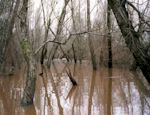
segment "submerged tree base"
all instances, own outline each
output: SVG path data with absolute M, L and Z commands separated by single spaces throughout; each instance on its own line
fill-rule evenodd
M 31 73 L 34 75 L 31 75 L 27 76 L 26 86 L 24 90 L 23 96 L 21 100 L 21 106 L 27 106 L 33 104 L 33 100 L 35 91 L 36 81 L 35 72 Z

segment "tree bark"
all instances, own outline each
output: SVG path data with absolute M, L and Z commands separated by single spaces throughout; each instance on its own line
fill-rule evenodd
M 9 20 L 9 16 L 10 12 L 8 12 L 9 10 L 10 7 L 11 9 L 11 3 L 12 1 L 11 0 L 9 1 L 10 0 L 4 1 L 6 0 L 1 0 L 0 5 L 0 64 L 2 64 L 4 60 L 4 54 L 5 50 L 6 42 L 8 39 L 8 30 Z
M 26 106 L 32 104 L 33 104 L 33 100 L 35 91 L 36 81 L 36 74 L 35 69 L 36 71 L 35 60 L 33 54 L 33 52 L 30 40 L 29 41 L 28 28 L 27 20 L 28 6 L 28 0 L 23 0 L 23 5 L 20 12 L 20 18 L 21 18 L 20 22 L 21 36 L 22 48 L 25 60 L 27 64 L 27 68 L 26 81 L 25 90 L 24 88 L 23 96 L 21 100 L 21 104 L 22 106 Z
M 28 61 L 27 68 L 27 72 L 26 85 L 24 90 L 22 99 L 21 100 L 21 105 L 24 106 L 30 105 L 33 104 L 33 100 L 35 91 L 36 81 L 36 74 L 35 69 L 36 71 L 35 66 L 35 62 L 31 55 L 29 57 L 30 59 Z
M 8 46 L 8 42 L 9 42 L 11 38 L 13 33 L 12 31 L 14 26 L 15 20 L 17 13 L 20 3 L 20 0 L 18 0 L 15 2 L 12 0 L 1 0 L 0 5 L 0 70 L 4 72 L 5 72 L 5 70 L 6 66 L 2 66 L 4 65 L 2 64 L 6 65 L 5 64 L 7 60 L 5 58 L 6 50 Z
M 116 18 L 118 24 L 120 28 L 122 34 L 125 40 L 127 47 L 129 48 L 135 59 L 137 64 L 141 70 L 143 74 L 149 83 L 150 85 L 150 56 L 149 56 L 147 51 L 146 49 L 140 41 L 139 39 L 140 37 L 139 33 L 135 31 L 133 26 L 130 20 L 129 21 L 128 13 L 126 9 L 124 0 L 108 0 L 108 3 L 113 11 L 114 14 Z

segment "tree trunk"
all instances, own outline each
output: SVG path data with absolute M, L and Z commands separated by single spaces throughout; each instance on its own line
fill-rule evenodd
M 111 10 L 109 5 L 107 5 L 107 23 L 108 35 L 107 33 L 108 37 L 108 88 L 106 98 L 107 96 L 107 101 L 106 99 L 107 103 L 105 104 L 107 104 L 106 108 L 107 110 L 107 114 L 105 115 L 111 115 L 112 111 L 112 45 L 110 44 L 112 44 L 111 29 Z
M 97 68 L 96 59 L 94 51 L 93 43 L 91 38 L 91 34 L 89 32 L 88 35 L 88 42 L 90 50 L 91 57 L 93 68 L 95 71 Z M 90 0 L 87 0 L 87 27 L 88 33 L 91 29 L 91 25 L 90 16 Z
M 0 5 L 0 64 L 2 64 L 4 60 L 4 54 L 5 50 L 6 42 L 8 38 L 7 34 L 8 36 L 8 30 L 9 20 L 9 16 L 10 12 L 7 12 L 8 8 L 5 6 L 9 6 L 10 9 L 11 5 L 11 0 L 9 1 L 1 0 Z
M 77 62 L 77 58 L 80 62 L 81 63 L 82 63 L 82 59 L 81 46 L 82 48 L 81 44 L 82 44 L 80 39 L 80 35 L 76 35 L 75 38 L 75 39 L 72 46 L 74 47 L 71 47 L 75 49 L 73 50 L 74 54 L 74 58 L 75 64 Z M 77 33 L 77 27 L 76 20 L 77 20 L 75 16 L 75 11 L 74 13 L 75 9 L 74 11 L 75 7 L 74 9 L 74 4 L 72 0 L 71 1 L 71 12 L 72 16 L 71 14 L 72 18 L 73 28 L 74 33 Z M 79 16 L 78 17 L 80 21 L 80 0 L 79 2 L 79 9 L 78 13 L 79 11 Z M 76 51 L 76 47 L 73 46 L 77 46 L 77 50 Z M 81 31 L 81 26 L 79 30 Z M 80 23 L 80 22 L 81 21 L 77 22 Z M 77 52 L 74 52 L 75 51 Z
M 20 22 L 21 36 L 22 48 L 25 60 L 26 60 L 27 66 L 27 72 L 26 77 L 27 75 L 26 81 L 26 85 L 24 90 L 23 95 L 21 102 L 21 105 L 24 106 L 28 105 L 33 104 L 33 100 L 35 91 L 36 79 L 36 74 L 35 69 L 36 71 L 35 60 L 33 54 L 33 52 L 30 40 L 29 39 L 28 30 L 27 21 L 28 5 L 28 0 L 24 0 L 23 3 L 22 10 L 21 8 L 20 14 L 20 18 L 21 18 Z
M 140 41 L 139 38 L 140 37 L 139 33 L 135 31 L 133 26 L 130 20 L 129 19 L 127 9 L 126 11 L 124 0 L 108 0 L 108 3 L 113 11 L 114 14 L 116 18 L 118 24 L 120 28 L 122 34 L 125 40 L 127 47 L 129 48 L 135 59 L 137 64 L 140 68 L 143 74 L 149 83 L 150 85 L 150 58 L 146 49 Z
M 21 102 L 22 107 L 23 106 L 26 106 L 32 104 L 33 104 L 34 92 L 35 94 L 36 79 L 35 62 L 31 55 L 28 57 L 30 58 L 27 63 L 28 63 L 27 66 L 27 75 L 26 84 L 23 95 Z
M 108 35 L 108 67 L 111 68 L 112 68 L 112 46 L 111 43 L 112 45 L 111 31 L 111 10 L 108 4 L 107 9 L 107 21 Z
M 7 47 L 8 47 L 8 44 L 11 38 L 13 33 L 12 32 L 14 26 L 15 20 L 17 13 L 20 3 L 20 0 L 18 0 L 15 2 L 12 0 L 1 0 L 0 5 L 0 70 L 4 72 L 8 72 L 4 69 L 8 67 L 4 66 L 7 60 L 6 60 L 5 56 Z
M 75 47 L 74 49 L 74 44 L 72 44 L 73 56 L 75 64 L 77 63 L 76 54 Z

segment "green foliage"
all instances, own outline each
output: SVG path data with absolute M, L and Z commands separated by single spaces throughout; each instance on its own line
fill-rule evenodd
M 25 38 L 21 41 L 21 45 L 24 55 L 28 56 L 31 52 L 30 48 L 30 44 L 27 38 Z

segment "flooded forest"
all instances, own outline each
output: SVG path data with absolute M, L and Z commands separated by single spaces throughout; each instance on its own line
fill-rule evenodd
M 0 0 L 0 115 L 150 115 L 150 0 Z

